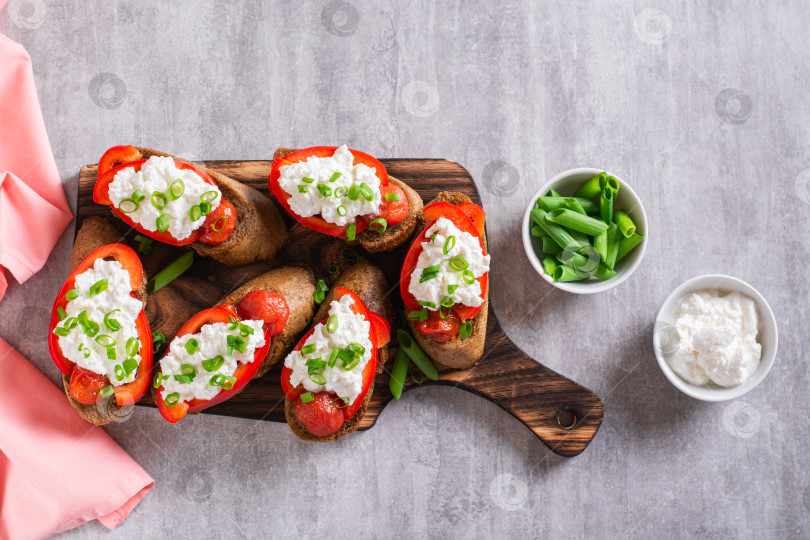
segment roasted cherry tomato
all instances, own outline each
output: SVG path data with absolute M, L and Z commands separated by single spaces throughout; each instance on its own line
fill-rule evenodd
M 419 332 L 439 343 L 444 343 L 450 340 L 458 334 L 460 324 L 460 320 L 456 314 L 451 312 L 445 319 L 442 319 L 438 311 L 430 311 L 429 316 L 427 320 L 418 322 L 417 327 Z
M 233 204 L 226 200 L 222 200 L 215 210 L 207 215 L 204 223 L 201 228 L 202 232 L 199 238 L 200 242 L 211 245 L 216 245 L 225 242 L 231 235 L 237 223 L 237 213 Z
M 337 407 L 334 403 L 336 397 L 332 394 L 324 392 L 313 394 L 313 400 L 307 403 L 303 403 L 300 399 L 296 400 L 294 407 L 294 412 L 296 417 L 306 428 L 313 435 L 322 437 L 330 435 L 339 430 L 344 422 L 344 416 L 343 409 Z
M 110 384 L 108 378 L 89 370 L 85 369 L 75 364 L 70 379 L 69 390 L 70 396 L 81 404 L 90 405 L 97 403 L 101 398 L 100 394 L 101 390 Z
M 254 290 L 249 293 L 242 299 L 237 308 L 237 313 L 241 319 L 251 320 L 263 320 L 265 324 L 265 329 L 269 332 L 270 336 L 276 336 L 282 333 L 289 315 L 289 308 L 284 297 L 274 292 L 263 290 Z
M 409 204 L 404 192 L 399 186 L 390 183 L 386 186 L 381 186 L 382 201 L 379 212 L 374 217 L 384 218 L 389 226 L 393 226 L 399 224 L 407 218 L 409 211 Z M 397 195 L 399 199 L 390 201 L 386 200 L 386 195 L 393 195 Z

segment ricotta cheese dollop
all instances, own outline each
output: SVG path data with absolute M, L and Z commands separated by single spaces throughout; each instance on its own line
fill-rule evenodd
M 130 209 L 133 205 L 127 202 L 122 210 L 121 205 L 123 201 L 131 200 L 134 192 L 139 189 L 146 197 L 139 202 L 136 210 L 125 214 L 148 231 L 154 232 L 158 230 L 157 221 L 162 214 L 168 218 L 169 225 L 167 230 L 176 240 L 185 240 L 204 223 L 206 216 L 202 215 L 192 221 L 191 209 L 202 202 L 201 197 L 206 194 L 205 201 L 211 205 L 212 211 L 218 207 L 221 201 L 221 193 L 218 187 L 207 183 L 193 170 L 178 168 L 171 157 L 152 156 L 142 166 L 140 171 L 135 171 L 135 167 L 127 167 L 117 172 L 109 187 L 109 197 L 115 207 L 123 211 Z M 181 180 L 184 187 L 182 194 L 174 201 L 170 195 L 169 189 L 177 180 Z M 165 199 L 165 206 L 159 210 L 152 202 L 154 193 L 158 193 L 156 200 L 159 207 Z
M 319 215 L 326 221 L 341 226 L 356 222 L 357 216 L 376 214 L 379 210 L 382 200 L 380 189 L 380 180 L 376 175 L 376 169 L 362 163 L 354 165 L 354 157 L 345 144 L 336 149 L 332 157 L 319 157 L 311 156 L 305 161 L 280 167 L 279 186 L 291 196 L 287 201 L 292 211 L 303 218 Z M 359 191 L 364 184 L 368 189 L 365 196 Z M 351 192 L 353 186 L 357 192 Z
M 755 302 L 750 298 L 737 292 L 722 295 L 716 292 L 698 292 L 687 295 L 680 301 L 675 311 L 674 340 L 672 353 L 667 359 L 674 372 L 691 384 L 700 385 L 711 383 L 724 387 L 736 386 L 743 383 L 756 371 L 761 359 L 761 346 L 757 341 L 759 320 Z
M 438 310 L 443 298 L 449 296 L 456 303 L 471 307 L 478 307 L 483 303 L 480 284 L 474 280 L 470 284 L 469 273 L 465 282 L 464 270 L 468 270 L 474 278 L 479 278 L 489 271 L 490 255 L 484 255 L 478 238 L 467 232 L 461 230 L 449 219 L 441 217 L 427 231 L 428 240 L 422 243 L 422 251 L 418 258 L 416 266 L 412 273 L 408 289 L 417 301 L 428 303 L 427 307 L 431 310 Z M 424 269 L 439 265 L 439 271 L 435 277 L 420 282 Z M 455 258 L 460 258 L 467 262 L 467 269 L 457 270 L 451 266 L 451 261 Z M 450 248 L 444 253 L 446 243 Z M 448 242 L 449 237 L 454 238 Z
M 250 327 L 254 333 L 246 335 L 239 328 L 229 329 L 232 325 L 228 323 L 210 323 L 203 325 L 197 333 L 176 337 L 172 340 L 169 351 L 160 361 L 160 367 L 163 374 L 163 399 L 176 392 L 179 396 L 178 402 L 196 399 L 208 400 L 219 394 L 222 390 L 221 386 L 210 384 L 212 378 L 218 375 L 225 377 L 232 377 L 240 363 L 250 363 L 254 361 L 255 351 L 265 345 L 262 320 L 242 320 L 241 323 Z M 228 354 L 228 336 L 237 336 L 245 340 L 244 352 L 234 349 Z M 224 360 L 217 369 L 209 371 L 202 363 L 221 355 Z M 191 381 L 186 382 L 182 377 L 182 365 L 191 365 L 194 369 L 195 373 Z M 197 349 L 190 353 L 185 346 L 192 338 L 198 342 Z
M 64 357 L 82 367 L 107 377 L 112 385 L 119 386 L 133 381 L 137 373 L 137 368 L 127 374 L 123 368 L 123 362 L 131 357 L 139 363 L 141 358 L 138 353 L 133 357 L 127 356 L 126 345 L 131 338 L 139 339 L 135 320 L 143 308 L 143 303 L 130 295 L 131 289 L 130 275 L 122 266 L 120 262 L 97 259 L 93 266 L 75 277 L 74 287 L 77 297 L 67 302 L 65 309 L 66 317 L 58 326 L 68 331 L 67 336 L 58 336 L 58 343 Z M 98 325 L 98 331 L 89 336 L 78 322 L 86 316 L 87 321 Z M 106 289 L 91 296 L 91 286 L 106 279 Z M 106 314 L 109 320 L 117 321 L 121 329 L 113 331 L 103 322 Z M 112 342 L 103 336 L 107 336 L 116 342 L 113 346 L 105 345 Z M 119 366 L 117 375 L 115 367 Z
M 336 326 L 333 333 L 329 332 L 328 324 L 319 323 L 301 348 L 315 345 L 313 350 L 305 355 L 301 350 L 292 352 L 285 358 L 285 366 L 292 370 L 290 381 L 293 387 L 302 384 L 308 392 L 333 392 L 337 397 L 346 398 L 351 405 L 363 390 L 362 371 L 371 358 L 372 344 L 369 337 L 371 328 L 370 322 L 361 315 L 354 313 L 351 308 L 355 300 L 351 296 L 345 295 L 330 304 L 329 317 L 335 316 Z M 334 367 L 325 366 L 322 370 L 318 370 L 326 380 L 324 385 L 310 379 L 307 360 L 320 358 L 328 361 L 334 349 L 344 350 L 353 343 L 361 345 L 364 351 L 358 364 L 348 371 L 343 369 L 341 359 L 337 359 Z

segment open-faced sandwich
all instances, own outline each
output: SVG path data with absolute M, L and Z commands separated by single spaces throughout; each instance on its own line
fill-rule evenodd
M 484 210 L 461 193 L 441 192 L 433 202 L 424 208 L 426 228 L 416 237 L 405 258 L 400 278 L 400 292 L 406 307 L 406 316 L 413 335 L 421 347 L 436 363 L 450 368 L 463 369 L 475 365 L 483 354 L 488 312 L 488 275 L 490 258 L 487 254 Z
M 148 237 L 172 245 L 190 245 L 199 253 L 231 266 L 237 266 L 273 258 L 290 239 L 280 213 L 271 200 L 257 191 L 224 175 L 158 151 L 130 146 L 115 146 L 105 152 L 98 164 L 98 179 L 94 188 L 93 199 L 96 203 L 109 205 L 112 211 L 126 223 Z
M 285 360 L 280 382 L 286 395 L 285 414 L 292 431 L 302 439 L 316 441 L 331 441 L 357 430 L 373 393 L 374 379 L 387 359 L 387 344 L 390 339 L 390 319 L 392 311 L 390 302 L 385 296 L 389 288 L 382 271 L 361 257 L 356 263 L 340 272 L 314 319 L 318 322 L 299 342 Z
M 410 238 L 421 221 L 423 204 L 420 196 L 406 184 L 388 174 L 381 162 L 366 153 L 344 147 L 322 146 L 296 150 L 284 148 L 276 150 L 269 180 L 269 190 L 293 218 L 303 225 L 318 232 L 338 237 L 350 243 L 356 243 L 371 253 L 393 250 Z
M 71 272 L 55 300 L 50 321 L 49 348 L 52 359 L 62 373 L 63 387 L 71 404 L 84 419 L 97 425 L 105 424 L 123 415 L 122 409 L 137 402 L 148 391 L 153 361 L 151 332 L 145 312 L 146 298 L 146 277 L 136 251 L 120 242 L 120 235 L 110 223 L 101 218 L 88 218 L 78 233 L 71 261 Z

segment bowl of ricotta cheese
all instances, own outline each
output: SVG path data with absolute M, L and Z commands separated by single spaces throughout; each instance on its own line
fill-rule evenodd
M 665 301 L 658 313 L 654 327 L 653 344 L 659 366 L 673 385 L 689 396 L 706 401 L 722 401 L 736 399 L 754 388 L 766 377 L 774 362 L 778 345 L 778 330 L 773 312 L 764 297 L 748 283 L 733 277 L 719 274 L 710 274 L 688 280 L 673 291 Z

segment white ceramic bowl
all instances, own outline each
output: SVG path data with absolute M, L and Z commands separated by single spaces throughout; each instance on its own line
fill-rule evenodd
M 680 285 L 668 296 L 657 314 L 653 335 L 653 345 L 658 363 L 665 375 L 674 386 L 689 396 L 700 400 L 714 402 L 736 399 L 755 388 L 767 375 L 774 363 L 778 345 L 778 331 L 774 314 L 764 297 L 748 283 L 730 276 L 717 274 L 710 274 L 693 278 Z M 735 387 L 727 388 L 714 385 L 708 386 L 698 386 L 688 383 L 674 372 L 666 360 L 667 352 L 672 345 L 672 326 L 675 321 L 674 312 L 680 300 L 690 293 L 711 290 L 722 292 L 739 292 L 753 299 L 756 305 L 760 321 L 757 341 L 762 345 L 762 354 L 759 367 L 747 381 Z
M 629 278 L 639 265 L 642 259 L 649 241 L 646 213 L 638 196 L 624 180 L 616 176 L 621 185 L 613 208 L 626 210 L 637 227 L 637 233 L 645 237 L 643 242 L 615 265 L 616 275 L 610 279 L 602 281 L 595 278 L 576 282 L 556 282 L 543 271 L 541 264 L 543 257 L 541 240 L 530 234 L 532 225 L 531 212 L 538 197 L 545 195 L 552 188 L 564 196 L 570 196 L 587 181 L 604 170 L 593 168 L 577 168 L 560 173 L 544 184 L 531 198 L 524 214 L 522 225 L 522 237 L 525 252 L 530 262 L 538 274 L 551 285 L 565 291 L 578 294 L 590 294 L 602 292 L 617 286 Z

